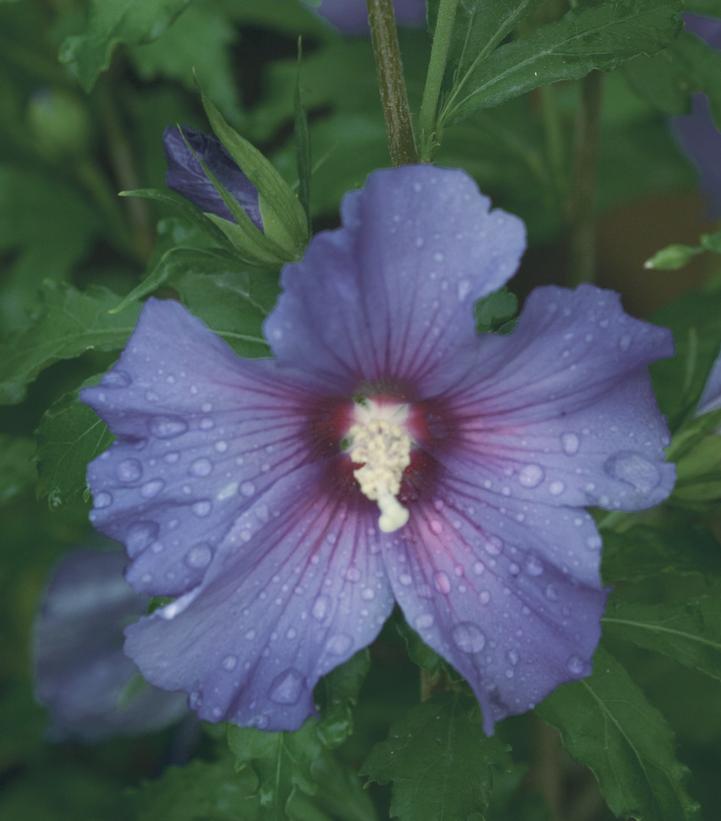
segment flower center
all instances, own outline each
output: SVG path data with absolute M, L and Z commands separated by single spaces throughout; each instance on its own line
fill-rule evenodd
M 355 404 L 354 421 L 348 432 L 350 460 L 363 466 L 353 471 L 362 493 L 369 499 L 377 503 L 380 511 L 378 523 L 381 530 L 388 533 L 398 530 L 408 522 L 409 512 L 398 500 L 403 473 L 410 463 L 412 442 L 406 426 L 409 410 L 407 405 L 376 402 L 367 398 Z

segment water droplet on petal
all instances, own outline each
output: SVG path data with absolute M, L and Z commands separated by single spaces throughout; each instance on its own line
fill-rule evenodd
M 163 439 L 173 438 L 182 434 L 189 428 L 187 424 L 181 417 L 165 416 L 153 418 L 150 423 L 149 428 L 152 434 L 157 437 Z
M 559 597 L 558 592 L 553 584 L 549 584 L 545 589 L 545 597 L 551 601 L 557 601 Z
M 247 481 L 242 483 L 241 488 L 241 492 L 244 496 L 249 497 L 253 496 L 255 492 L 255 486 L 251 481 Z
M 375 591 L 371 587 L 366 587 L 361 591 L 361 596 L 364 600 L 369 601 L 375 598 Z
M 187 562 L 192 568 L 201 569 L 205 567 L 210 563 L 212 556 L 212 550 L 209 545 L 205 543 L 201 543 L 191 548 L 186 557 Z
M 579 437 L 574 433 L 563 433 L 560 438 L 563 451 L 568 455 L 574 455 L 578 452 L 580 445 Z
M 222 665 L 223 669 L 229 672 L 233 671 L 236 668 L 238 660 L 236 656 L 232 655 L 227 655 L 222 661 Z
M 212 508 L 212 503 L 206 500 L 200 500 L 202 501 L 195 502 L 192 506 L 192 510 L 195 515 L 201 518 L 207 516 L 210 512 Z
M 326 648 L 329 652 L 335 655 L 343 655 L 351 648 L 353 641 L 351 637 L 345 634 L 337 634 L 330 638 L 327 643 Z
M 314 601 L 311 611 L 313 616 L 319 621 L 324 620 L 330 610 L 331 602 L 327 596 L 321 595 Z
M 143 470 L 142 465 L 138 459 L 125 459 L 118 464 L 116 471 L 119 480 L 125 483 L 129 483 L 137 481 L 142 475 Z
M 567 668 L 570 673 L 575 676 L 583 676 L 586 672 L 586 664 L 578 656 L 572 655 L 567 662 Z
M 608 458 L 604 464 L 604 470 L 612 477 L 630 485 L 637 491 L 643 494 L 648 494 L 658 486 L 661 481 L 661 475 L 657 467 L 642 455 L 631 451 L 622 451 Z
M 586 544 L 588 548 L 592 550 L 596 550 L 600 549 L 602 545 L 602 541 L 599 535 L 595 534 L 586 538 Z
M 359 569 L 354 566 L 350 566 L 347 570 L 345 574 L 346 579 L 351 582 L 355 582 L 359 581 L 361 577 L 361 573 Z
M 479 595 L 479 597 L 481 604 L 486 605 L 490 602 L 491 598 L 490 592 L 486 590 L 482 590 Z
M 538 465 L 534 464 L 530 464 L 523 467 L 518 474 L 518 479 L 521 485 L 528 488 L 536 488 L 543 480 L 545 475 L 543 469 Z
M 102 385 L 109 387 L 126 387 L 131 384 L 131 377 L 127 372 L 118 369 L 114 369 L 105 374 L 102 380 Z
M 525 568 L 526 572 L 531 576 L 540 576 L 543 572 L 543 566 L 539 560 L 535 557 L 531 557 L 526 561 Z
M 164 488 L 165 484 L 163 480 L 159 479 L 147 481 L 141 488 L 141 495 L 146 499 L 155 497 Z
M 446 595 L 451 591 L 451 583 L 447 574 L 442 571 L 440 571 L 434 574 L 434 584 L 439 593 Z
M 427 613 L 423 613 L 416 618 L 415 623 L 416 627 L 421 630 L 430 628 L 434 622 L 434 618 L 431 614 Z
M 111 494 L 104 491 L 102 491 L 94 495 L 94 507 L 97 509 L 101 509 L 109 507 L 113 503 L 113 498 Z
M 452 631 L 453 640 L 458 649 L 465 653 L 472 654 L 482 651 L 485 645 L 485 636 L 477 625 L 470 622 L 462 622 L 455 625 Z
M 206 477 L 212 472 L 213 466 L 210 460 L 206 458 L 198 458 L 191 463 L 190 472 L 191 474 L 198 477 Z
M 430 527 L 433 533 L 438 534 L 442 533 L 443 529 L 443 526 L 441 521 L 437 519 L 432 519 L 430 522 Z
M 159 532 L 159 527 L 156 523 L 140 521 L 133 524 L 129 529 L 125 540 L 126 548 L 130 557 L 133 558 L 139 553 L 155 541 Z
M 269 693 L 269 697 L 273 702 L 283 705 L 292 705 L 297 703 L 306 686 L 304 677 L 297 669 L 290 668 L 277 676 L 272 682 Z
M 563 493 L 565 489 L 565 484 L 561 481 L 557 480 L 550 483 L 549 487 L 549 491 L 552 495 L 557 496 Z

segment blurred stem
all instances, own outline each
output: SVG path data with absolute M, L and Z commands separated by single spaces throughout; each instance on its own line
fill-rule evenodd
M 533 765 L 529 773 L 529 780 L 542 795 L 550 811 L 551 818 L 555 821 L 559 821 L 561 817 L 562 787 L 561 748 L 559 735 L 556 730 L 538 718 L 534 716 L 535 753 Z
M 567 184 L 565 172 L 565 149 L 562 126 L 559 114 L 558 103 L 555 88 L 551 84 L 540 88 L 541 109 L 546 143 L 546 151 L 552 174 L 557 194 L 563 197 L 565 193 Z
M 419 126 L 421 151 L 420 158 L 422 162 L 430 162 L 434 151 L 438 144 L 437 122 L 438 102 L 445 73 L 448 55 L 454 28 L 456 14 L 459 0 L 440 0 L 434 33 L 432 47 L 419 117 Z
M 573 181 L 570 203 L 570 245 L 569 276 L 572 285 L 594 281 L 596 262 L 595 209 L 598 154 L 599 145 L 602 93 L 602 73 L 593 70 L 581 81 L 579 108 L 577 119 Z
M 389 151 L 392 163 L 396 166 L 418 162 L 418 158 L 412 125 L 392 0 L 367 0 L 368 14 L 382 106 L 384 114 Z
M 130 145 L 121 123 L 111 91 L 109 80 L 105 79 L 98 84 L 98 98 L 102 123 L 109 148 L 109 154 L 114 174 L 120 190 L 131 190 L 141 187 Z M 125 202 L 133 236 L 133 242 L 136 253 L 143 260 L 147 259 L 152 249 L 153 241 L 153 232 L 150 219 L 150 211 L 146 202 L 138 198 L 127 198 Z

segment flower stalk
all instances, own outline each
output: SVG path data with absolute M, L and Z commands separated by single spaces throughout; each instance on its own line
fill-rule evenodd
M 445 73 L 458 5 L 458 0 L 440 0 L 432 47 L 419 117 L 420 147 L 420 158 L 422 162 L 430 162 L 439 141 L 438 126 L 438 103 Z
M 403 69 L 392 0 L 367 0 L 368 16 L 379 84 L 380 97 L 384 115 L 389 151 L 392 163 L 397 166 L 416 163 L 418 158 Z

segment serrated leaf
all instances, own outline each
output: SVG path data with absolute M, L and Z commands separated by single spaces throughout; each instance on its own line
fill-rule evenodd
M 242 771 L 248 767 L 256 776 L 263 821 L 335 821 L 341 817 L 344 821 L 373 821 L 375 814 L 372 804 L 352 771 L 343 767 L 323 745 L 317 732 L 317 722 L 312 718 L 294 733 L 267 732 L 228 725 L 228 744 L 236 759 L 236 767 Z
M 139 307 L 133 305 L 114 315 L 108 312 L 118 303 L 118 296 L 106 289 L 95 285 L 83 293 L 68 285 L 46 282 L 42 296 L 42 305 L 31 326 L 10 336 L 0 344 L 0 404 L 13 404 L 22 400 L 27 387 L 42 371 L 60 360 L 75 358 L 90 350 L 111 351 L 120 349 L 135 326 Z
M 59 57 L 61 62 L 66 64 L 87 92 L 92 89 L 99 74 L 108 68 L 114 48 L 119 44 L 138 44 L 152 41 L 160 37 L 192 0 L 91 0 L 85 30 L 66 39 L 61 46 Z
M 686 792 L 687 768 L 678 761 L 675 755 L 673 733 L 661 714 L 649 704 L 644 695 L 618 661 L 601 647 L 594 658 L 594 674 L 588 678 L 559 688 L 536 709 L 540 717 L 559 730 L 564 746 L 571 756 L 591 769 L 598 781 L 601 792 L 612 812 L 619 818 L 633 818 L 639 821 L 691 821 L 698 818 L 699 806 Z
M 270 352 L 262 331 L 263 321 L 273 306 L 279 290 L 275 277 L 264 273 L 250 274 L 242 272 L 233 272 L 214 275 L 187 273 L 175 279 L 173 285 L 190 311 L 204 321 L 212 331 L 223 337 L 242 357 L 266 357 Z
M 440 819 L 465 819 L 473 813 L 484 813 L 490 802 L 495 772 L 505 770 L 510 766 L 506 747 L 496 738 L 488 738 L 483 734 L 480 714 L 477 704 L 458 694 L 440 696 L 416 706 L 391 726 L 388 740 L 376 745 L 362 768 L 362 773 L 380 784 L 392 783 L 391 816 L 407 821 L 436 821 Z
M 37 451 L 36 457 L 39 480 L 39 495 L 47 498 L 51 507 L 55 508 L 81 499 L 86 490 L 86 475 L 87 465 L 110 445 L 114 438 L 105 424 L 91 408 L 79 401 L 76 394 L 69 394 L 56 401 L 44 414 L 36 431 Z
M 35 450 L 33 442 L 29 438 L 0 434 L 0 505 L 7 503 L 32 485 L 36 477 L 33 462 L 33 457 Z
M 653 54 L 668 45 L 680 28 L 680 4 L 674 0 L 607 0 L 602 3 L 573 9 L 557 22 L 542 26 L 526 37 L 502 46 L 466 76 L 465 81 L 450 94 L 441 114 L 441 120 L 448 123 L 457 121 L 479 109 L 494 106 L 539 86 L 566 80 L 579 79 L 593 70 L 612 70 L 625 61 L 641 55 Z
M 700 671 L 721 681 L 721 601 L 716 594 L 690 598 L 688 601 L 666 600 L 643 603 L 629 601 L 628 592 L 620 591 L 618 595 L 612 597 L 603 620 L 606 635 L 635 644 L 643 648 L 668 655 L 681 664 Z

